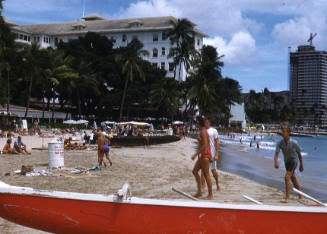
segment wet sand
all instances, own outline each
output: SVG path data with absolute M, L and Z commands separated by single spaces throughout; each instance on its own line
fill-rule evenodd
M 185 140 L 167 144 L 144 147 L 135 147 L 111 148 L 110 154 L 114 165 L 100 171 L 92 172 L 93 177 L 70 177 L 69 171 L 59 171 L 52 170 L 54 176 L 46 177 L 42 176 L 30 177 L 19 175 L 14 175 L 14 171 L 20 169 L 22 165 L 32 165 L 37 169 L 43 169 L 47 170 L 48 160 L 48 152 L 33 150 L 31 155 L 1 155 L 0 160 L 0 180 L 11 185 L 24 186 L 41 189 L 87 193 L 108 194 L 116 193 L 122 186 L 124 182 L 128 181 L 131 186 L 132 195 L 137 197 L 167 199 L 187 199 L 172 191 L 172 187 L 177 188 L 187 193 L 192 194 L 196 192 L 196 186 L 192 171 L 194 163 L 190 158 L 195 148 L 196 140 L 189 138 Z M 221 187 L 221 191 L 214 190 L 214 198 L 213 202 L 251 204 L 242 198 L 242 194 L 250 196 L 266 204 L 282 205 L 280 202 L 284 195 L 280 190 L 259 184 L 243 178 L 225 172 L 219 171 L 219 178 Z M 97 152 L 91 150 L 87 151 L 65 151 L 65 167 L 72 168 L 79 166 L 89 168 L 97 164 Z M 0 222 L 0 233 L 41 233 L 42 232 L 24 227 L 1 219 Z M 301 205 L 294 196 L 289 203 L 291 205 Z M 40 138 L 35 138 L 33 144 L 40 144 Z M 29 141 L 29 137 L 24 137 L 25 142 Z M 10 176 L 3 175 L 9 172 Z M 0 140 L 0 147 L 3 146 Z

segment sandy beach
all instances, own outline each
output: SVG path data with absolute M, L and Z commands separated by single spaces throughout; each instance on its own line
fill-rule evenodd
M 127 180 L 130 183 L 133 196 L 148 198 L 173 199 L 187 199 L 172 191 L 172 187 L 177 188 L 187 193 L 192 194 L 196 192 L 196 186 L 192 171 L 194 163 L 190 158 L 195 149 L 196 140 L 189 138 L 173 143 L 143 147 L 135 147 L 111 148 L 110 154 L 113 162 L 113 166 L 97 171 L 91 172 L 90 176 L 75 176 L 70 173 L 70 169 L 80 166 L 90 168 L 97 164 L 97 152 L 93 150 L 77 151 L 65 151 L 65 166 L 68 170 L 48 170 L 48 150 L 32 150 L 32 155 L 1 155 L 0 160 L 0 180 L 11 185 L 24 186 L 41 189 L 87 193 L 108 194 L 116 193 Z M 219 178 L 221 187 L 221 191 L 214 190 L 214 200 L 211 202 L 230 203 L 237 203 L 250 204 L 241 196 L 244 194 L 252 197 L 266 204 L 282 205 L 280 202 L 284 195 L 280 190 L 259 184 L 229 173 L 219 171 Z M 39 231 L 21 226 L 2 219 L 0 221 L 0 233 L 44 233 Z M 53 176 L 40 176 L 30 177 L 14 174 L 14 171 L 20 169 L 22 165 L 32 165 L 37 169 L 42 169 L 53 172 Z M 42 146 L 42 138 L 35 136 L 31 137 L 23 137 L 23 141 L 27 144 L 29 149 Z M 289 205 L 301 205 L 293 196 Z M 52 139 L 44 139 L 43 144 L 45 145 Z M 0 139 L 0 147 L 3 147 L 4 139 Z M 6 172 L 11 174 L 5 177 Z

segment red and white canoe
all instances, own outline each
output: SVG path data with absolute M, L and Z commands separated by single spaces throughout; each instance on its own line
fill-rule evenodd
M 327 233 L 327 207 L 300 207 L 284 206 L 250 205 L 222 204 L 212 202 L 145 199 L 133 197 L 121 200 L 118 195 L 107 195 L 89 194 L 39 190 L 31 188 L 11 186 L 0 182 L 0 216 L 15 223 L 41 230 L 57 233 L 252 233 Z

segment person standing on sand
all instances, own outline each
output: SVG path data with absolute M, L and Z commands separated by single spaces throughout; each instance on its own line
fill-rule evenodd
M 220 187 L 219 185 L 217 168 L 219 147 L 220 147 L 219 143 L 218 132 L 216 129 L 211 127 L 211 121 L 207 118 L 205 118 L 205 127 L 207 131 L 209 138 L 210 148 L 211 154 L 213 157 L 210 161 L 209 167 L 216 182 L 217 190 L 218 191 L 220 191 Z M 201 172 L 201 181 L 202 187 L 201 192 L 204 192 L 205 180 L 204 175 L 202 170 Z
M 110 151 L 109 147 L 110 139 L 109 141 L 109 136 L 105 136 L 104 151 L 106 157 L 110 164 L 110 166 L 112 166 L 112 162 L 109 155 L 109 149 Z M 106 168 L 106 164 L 103 160 L 103 162 Z
M 98 134 L 97 140 L 98 148 L 98 161 L 99 167 L 102 166 L 104 154 L 105 153 L 105 149 L 104 144 L 105 146 L 105 141 L 104 137 L 103 137 L 101 132 L 96 133 Z M 106 166 L 105 162 L 104 165 Z
M 196 197 L 200 197 L 202 193 L 201 190 L 201 179 L 199 175 L 199 170 L 202 170 L 204 174 L 204 177 L 206 181 L 208 189 L 208 196 L 203 199 L 208 200 L 209 200 L 213 199 L 212 186 L 212 184 L 209 171 L 209 163 L 212 157 L 211 154 L 209 142 L 209 137 L 207 131 L 205 127 L 205 120 L 203 116 L 198 116 L 196 119 L 196 126 L 200 131 L 200 135 L 198 141 L 198 148 L 196 153 L 192 155 L 191 159 L 193 160 L 198 156 L 199 156 L 196 162 L 192 172 L 195 178 L 197 185 L 197 193 L 193 196 Z
M 282 149 L 286 171 L 285 178 L 286 192 L 285 199 L 283 202 L 287 203 L 289 199 L 290 193 L 290 179 L 296 189 L 300 190 L 300 187 L 295 175 L 295 171 L 298 162 L 297 157 L 300 161 L 300 165 L 299 169 L 301 173 L 304 170 L 303 165 L 301 151 L 299 146 L 296 141 L 290 139 L 290 134 L 291 130 L 290 127 L 286 126 L 282 126 L 281 130 L 283 131 L 281 133 L 283 138 L 276 146 L 276 150 L 274 158 L 275 168 L 279 168 L 278 156 L 280 151 L 280 149 Z M 299 195 L 299 199 L 301 199 L 304 197 L 301 195 Z

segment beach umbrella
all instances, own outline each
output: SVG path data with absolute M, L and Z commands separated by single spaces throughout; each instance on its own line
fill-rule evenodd
M 80 120 L 76 121 L 76 124 L 87 124 L 89 122 L 86 120 Z
M 129 125 L 144 126 L 150 126 L 150 124 L 145 122 L 138 122 L 134 121 L 130 121 L 128 122 L 122 122 L 118 124 L 123 125 Z
M 173 124 L 176 125 L 180 125 L 184 123 L 181 121 L 174 121 Z
M 76 124 L 76 121 L 74 120 L 66 120 L 62 122 L 65 124 Z
M 108 124 L 112 124 L 113 125 L 118 124 L 116 122 L 112 121 L 106 121 L 103 123 Z

